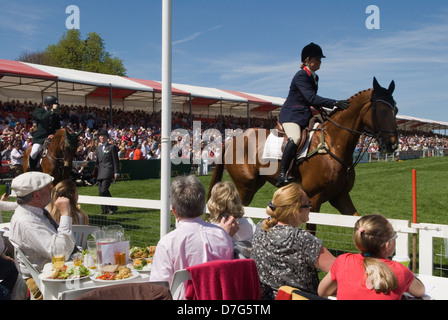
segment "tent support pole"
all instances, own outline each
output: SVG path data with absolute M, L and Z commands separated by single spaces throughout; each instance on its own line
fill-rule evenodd
M 155 93 L 153 90 L 152 94 L 152 98 L 153 112 L 153 116 L 155 113 L 155 102 L 156 104 L 155 99 Z
M 247 114 L 248 128 L 250 128 L 250 115 L 249 102 L 247 102 Z
M 190 128 L 193 128 L 193 123 L 194 119 L 192 111 L 192 98 L 190 93 L 189 101 L 189 105 L 190 119 Z
M 113 119 L 112 102 L 112 84 L 109 84 L 109 99 L 110 115 L 110 125 L 113 126 Z

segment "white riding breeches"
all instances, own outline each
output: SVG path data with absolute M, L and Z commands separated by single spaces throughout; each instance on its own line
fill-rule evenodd
M 282 124 L 284 130 L 287 136 L 292 139 L 295 144 L 298 145 L 300 141 L 301 135 L 301 129 L 299 125 L 295 123 L 289 122 Z
M 40 144 L 34 143 L 36 144 L 33 144 L 30 154 L 30 156 L 32 159 L 36 159 L 40 149 L 41 148 L 41 144 Z

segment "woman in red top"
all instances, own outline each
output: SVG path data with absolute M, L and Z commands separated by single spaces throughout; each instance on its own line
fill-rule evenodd
M 357 254 L 348 253 L 338 256 L 330 271 L 319 284 L 318 292 L 320 296 L 327 297 L 337 292 L 337 300 L 400 300 L 404 292 L 408 292 L 416 297 L 422 297 L 425 293 L 425 287 L 408 268 L 398 262 L 387 259 L 395 252 L 395 245 L 396 233 L 388 220 L 380 215 L 367 215 L 357 221 L 354 228 L 354 243 L 361 253 Z

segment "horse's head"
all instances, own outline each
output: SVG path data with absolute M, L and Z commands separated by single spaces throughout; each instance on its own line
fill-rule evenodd
M 399 112 L 392 94 L 395 88 L 395 84 L 394 81 L 391 82 L 388 89 L 381 87 L 374 76 L 373 83 L 373 89 L 370 102 L 371 117 L 370 121 L 366 119 L 366 123 L 369 127 L 374 137 L 378 142 L 380 151 L 393 152 L 398 148 L 398 133 L 396 119 L 396 114 Z
M 76 150 L 78 146 L 78 142 L 79 140 L 78 138 L 80 134 L 80 132 L 78 133 L 74 132 L 70 132 L 70 131 L 66 129 L 65 132 L 65 145 L 68 150 Z

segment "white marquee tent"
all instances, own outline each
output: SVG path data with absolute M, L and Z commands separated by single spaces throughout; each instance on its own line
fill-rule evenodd
M 132 111 L 138 109 L 158 112 L 161 108 L 162 90 L 162 83 L 158 81 L 138 79 L 48 66 L 0 59 L 0 101 L 21 100 L 41 102 L 46 94 L 57 94 L 62 104 L 69 105 L 73 104 L 119 108 Z M 222 114 L 246 117 L 253 116 L 265 117 L 278 114 L 285 99 L 277 97 L 183 84 L 176 84 L 172 83 L 172 111 L 192 112 L 196 117 L 207 118 Z M 443 131 L 448 129 L 448 122 L 425 119 L 402 115 L 397 115 L 397 121 L 401 130 L 430 132 L 434 130 Z

